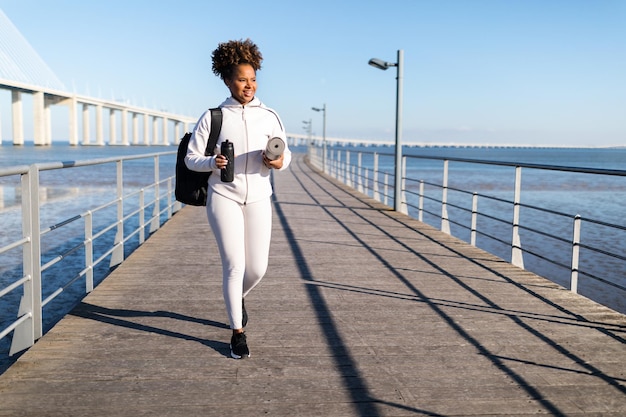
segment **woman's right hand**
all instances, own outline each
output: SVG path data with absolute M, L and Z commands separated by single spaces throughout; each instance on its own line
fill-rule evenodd
M 215 163 L 217 168 L 219 169 L 223 169 L 227 166 L 228 162 L 228 159 L 223 155 L 220 154 L 216 156 Z

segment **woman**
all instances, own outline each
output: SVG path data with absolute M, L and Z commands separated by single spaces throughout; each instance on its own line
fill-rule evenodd
M 200 117 L 193 131 L 185 161 L 189 169 L 203 172 L 214 171 L 210 177 L 207 201 L 207 216 L 217 242 L 222 262 L 223 276 L 223 294 L 232 332 L 230 348 L 232 357 L 238 359 L 250 357 L 244 328 L 248 322 L 243 300 L 260 281 L 267 270 L 271 235 L 272 219 L 270 169 L 286 169 L 291 159 L 291 154 L 288 147 L 277 160 L 269 160 L 264 153 L 269 138 L 280 137 L 286 143 L 285 131 L 278 115 L 263 104 L 256 96 L 256 71 L 261 68 L 262 56 L 256 45 L 250 39 L 243 41 L 231 41 L 219 44 L 212 54 L 212 71 L 224 81 L 231 94 L 220 106 L 223 114 L 223 121 L 214 156 L 204 156 L 211 126 L 211 114 L 209 110 Z M 234 161 L 228 161 L 219 151 L 221 143 L 227 140 L 233 143 L 235 152 Z M 234 162 L 234 181 L 229 183 L 221 181 L 219 170 Z

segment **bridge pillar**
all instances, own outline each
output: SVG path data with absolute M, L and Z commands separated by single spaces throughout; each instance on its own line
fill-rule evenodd
M 157 145 L 159 144 L 158 137 L 158 120 L 156 116 L 152 116 L 152 125 L 153 135 L 151 144 L 153 145 Z
M 41 91 L 37 91 L 33 93 L 33 111 L 34 133 L 34 145 L 45 145 L 45 102 L 44 93 Z
M 117 144 L 116 125 L 115 115 L 115 111 L 112 107 L 109 110 L 109 145 L 113 145 Z
M 103 107 L 101 104 L 97 104 L 99 105 L 96 105 L 96 145 L 102 146 L 106 143 L 104 143 L 103 130 Z
M 128 126 L 128 111 L 127 109 L 123 109 L 121 113 L 122 113 L 122 145 L 129 145 Z
M 24 145 L 24 138 L 23 115 L 23 107 L 22 103 L 21 92 L 16 90 L 11 90 L 12 102 L 12 121 L 13 143 L 15 145 Z
M 89 109 L 89 105 L 85 103 L 83 103 L 82 108 L 83 132 L 83 136 L 82 141 L 83 145 L 88 145 L 90 142 L 90 130 Z
M 162 120 L 163 120 L 162 127 L 162 144 L 166 146 L 169 145 L 168 129 L 168 125 L 169 121 L 167 117 L 163 117 Z
M 138 113 L 134 112 L 132 114 L 132 144 L 134 145 L 138 145 L 139 139 L 139 128 Z
M 71 97 L 67 102 L 69 110 L 69 146 L 78 146 L 78 123 L 77 106 L 77 102 L 76 97 Z
M 51 106 L 56 102 L 53 98 L 47 97 L 44 93 L 44 138 L 43 136 L 44 141 L 44 145 L 52 145 L 52 137 Z
M 148 145 L 150 144 L 149 135 L 150 130 L 149 123 L 149 118 L 148 114 L 144 113 L 143 116 L 144 125 L 143 134 L 144 137 L 143 142 L 144 145 Z
M 180 132 L 180 128 L 181 122 L 179 121 L 174 121 L 174 144 L 178 144 L 178 143 L 181 138 Z

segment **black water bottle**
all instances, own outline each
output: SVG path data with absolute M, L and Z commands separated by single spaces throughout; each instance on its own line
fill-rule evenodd
M 227 140 L 221 143 L 221 154 L 227 158 L 228 162 L 225 168 L 221 169 L 221 182 L 233 182 L 234 178 L 234 147 L 232 142 Z

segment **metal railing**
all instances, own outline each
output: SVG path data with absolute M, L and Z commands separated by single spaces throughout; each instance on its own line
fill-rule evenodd
M 94 289 L 94 271 L 109 260 L 104 276 L 114 267 L 122 263 L 125 257 L 125 247 L 132 238 L 137 246 L 142 244 L 150 233 L 154 232 L 177 211 L 181 208 L 181 204 L 176 201 L 173 194 L 174 176 L 160 177 L 161 158 L 173 161 L 176 152 L 162 152 L 149 154 L 69 162 L 44 163 L 0 169 L 0 180 L 6 180 L 12 176 L 19 176 L 19 182 L 16 186 L 17 204 L 16 216 L 21 215 L 22 236 L 0 247 L 0 257 L 21 249 L 22 253 L 21 271 L 17 279 L 0 289 L 0 300 L 10 294 L 15 295 L 21 287 L 23 293 L 16 315 L 17 319 L 4 328 L 0 328 L 0 340 L 13 332 L 10 356 L 29 347 L 43 335 L 43 313 L 46 306 L 79 280 L 84 279 L 84 295 Z M 105 187 L 105 196 L 98 196 L 99 204 L 78 214 L 72 214 L 48 227 L 41 227 L 42 195 L 46 194 L 40 180 L 40 174 L 45 171 L 57 172 L 80 167 L 97 167 L 111 164 L 115 165 L 115 183 Z M 56 240 L 67 240 L 59 253 L 59 245 L 47 254 L 42 244 L 42 239 L 69 227 L 77 227 L 84 230 L 83 236 L 69 239 L 65 237 Z M 124 182 L 124 165 L 133 161 L 145 162 L 152 160 L 152 168 L 144 166 L 146 172 L 152 171 L 152 179 L 137 180 L 136 175 L 128 175 L 132 180 L 132 186 Z M 46 272 L 55 273 L 55 288 L 47 288 L 47 296 L 43 291 L 43 278 Z M 82 254 L 82 267 L 66 276 L 69 266 L 61 267 L 62 262 L 72 259 L 74 265 Z M 82 193 L 78 191 L 75 196 L 81 197 Z M 144 180 L 147 184 L 137 185 Z
M 429 156 L 407 156 L 402 161 L 401 211 L 476 246 L 478 237 L 493 244 L 482 247 L 521 268 L 525 268 L 525 258 L 533 260 L 532 271 L 567 287 L 574 293 L 579 293 L 580 278 L 584 276 L 606 287 L 605 291 L 616 291 L 626 295 L 626 287 L 622 279 L 626 276 L 626 226 L 543 207 L 539 205 L 522 203 L 522 169 L 537 171 L 540 179 L 550 172 L 571 173 L 593 177 L 588 179 L 591 184 L 599 177 L 612 177 L 626 180 L 626 170 L 597 169 Z M 366 152 L 339 147 L 329 148 L 326 160 L 327 174 L 386 205 L 393 206 L 393 153 Z M 455 187 L 449 185 L 450 163 L 463 164 L 479 167 L 490 166 L 515 170 L 512 190 L 491 194 L 507 194 L 507 196 L 492 195 Z M 612 238 L 581 240 L 581 230 L 584 222 L 587 228 L 593 226 L 603 230 L 594 234 Z M 321 147 L 310 146 L 308 153 L 311 163 L 323 171 Z M 438 161 L 443 167 L 435 174 L 436 168 L 420 169 L 420 161 Z M 552 276 L 536 264 L 551 264 L 555 271 Z M 614 266 L 599 273 L 597 267 L 608 262 Z M 539 219 L 549 219 L 550 227 L 535 224 Z M 508 246 L 507 254 L 491 249 Z M 626 191 L 626 181 L 622 181 L 616 188 Z M 556 249 L 545 251 L 546 244 Z M 425 178 L 418 178 L 428 169 Z M 502 171 L 494 171 L 493 175 L 500 175 Z M 479 211 L 479 201 L 484 208 Z M 379 169 L 382 164 L 387 169 Z M 611 277 L 606 277 L 609 270 Z

